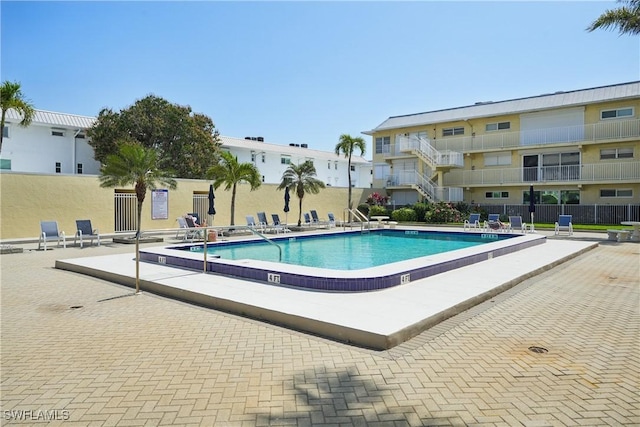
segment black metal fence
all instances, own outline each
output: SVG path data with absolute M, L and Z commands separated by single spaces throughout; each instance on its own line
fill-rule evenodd
M 573 204 L 553 205 L 541 204 L 535 206 L 534 222 L 539 223 L 553 223 L 557 220 L 559 215 L 572 215 L 572 224 L 583 224 L 618 225 L 623 221 L 640 221 L 640 204 L 616 205 L 579 205 Z M 522 216 L 525 221 L 530 221 L 529 204 L 525 205 L 480 205 L 479 207 L 489 213 L 499 214 L 505 216 Z

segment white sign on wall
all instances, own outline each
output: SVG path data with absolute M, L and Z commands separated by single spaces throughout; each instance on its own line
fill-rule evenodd
M 168 189 L 158 189 L 156 190 L 152 190 L 152 220 L 168 219 Z

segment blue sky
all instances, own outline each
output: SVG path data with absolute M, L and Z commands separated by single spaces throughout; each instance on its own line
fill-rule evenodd
M 19 81 L 27 98 L 39 109 L 94 116 L 104 107 L 120 110 L 151 93 L 210 116 L 223 136 L 263 136 L 267 142 L 279 144 L 306 143 L 313 149 L 333 150 L 341 133 L 365 137 L 371 159 L 371 138 L 360 133 L 374 128 L 388 117 L 462 106 L 481 101 L 496 101 L 640 80 L 640 38 L 609 31 L 585 32 L 586 26 L 605 10 L 619 6 L 615 1 L 513 2 L 492 1 L 402 2 L 51 2 L 1 1 L 1 80 Z

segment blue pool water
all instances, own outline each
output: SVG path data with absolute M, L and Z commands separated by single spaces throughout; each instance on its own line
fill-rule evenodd
M 273 240 L 282 248 L 282 263 L 339 270 L 358 270 L 410 259 L 466 248 L 497 240 L 497 234 L 481 235 L 464 235 L 449 233 L 387 232 L 378 233 L 354 233 L 302 238 L 282 238 Z M 208 255 L 215 255 L 223 259 L 250 259 L 277 262 L 280 260 L 278 247 L 263 241 L 241 243 L 219 244 L 208 248 Z M 192 246 L 189 251 L 202 253 L 202 246 Z

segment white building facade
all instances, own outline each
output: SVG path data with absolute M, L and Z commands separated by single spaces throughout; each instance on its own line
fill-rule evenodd
M 88 143 L 86 131 L 95 121 L 94 117 L 81 116 L 37 110 L 31 124 L 27 128 L 19 125 L 22 117 L 13 110 L 8 110 L 5 122 L 2 150 L 0 154 L 2 170 L 9 170 L 23 172 L 40 173 L 83 174 L 98 175 L 101 164 L 94 159 L 94 150 Z
M 20 127 L 21 116 L 9 109 L 5 122 L 2 150 L 0 154 L 0 169 L 19 172 L 99 175 L 100 163 L 94 159 L 94 150 L 89 144 L 86 132 L 93 124 L 97 118 L 92 117 L 37 110 L 31 124 L 27 127 Z M 348 159 L 333 152 L 321 151 L 308 148 L 305 144 L 280 145 L 264 142 L 263 138 L 254 138 L 244 139 L 221 136 L 222 149 L 230 152 L 236 156 L 241 163 L 253 163 L 259 170 L 264 183 L 279 184 L 284 172 L 290 164 L 300 164 L 308 160 L 312 161 L 317 171 L 317 178 L 329 186 L 348 187 Z M 372 163 L 363 157 L 354 155 L 351 160 L 351 187 L 370 188 L 372 184 Z
M 261 173 L 263 183 L 280 183 L 283 174 L 290 164 L 298 165 L 310 160 L 316 168 L 317 178 L 328 186 L 343 187 L 348 187 L 348 159 L 341 155 L 337 155 L 333 152 L 321 151 L 309 148 L 304 144 L 292 144 L 285 146 L 263 142 L 257 138 L 251 139 L 242 139 L 221 136 L 222 149 L 230 152 L 235 155 L 240 163 L 253 163 Z M 370 188 L 372 183 L 372 166 L 371 162 L 360 156 L 353 155 L 351 159 L 351 187 Z

